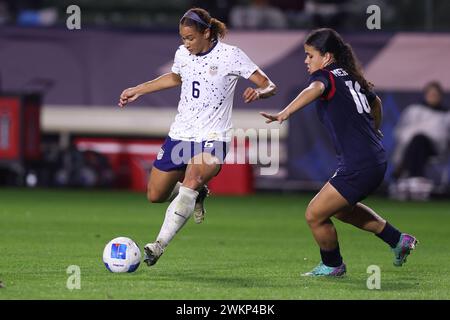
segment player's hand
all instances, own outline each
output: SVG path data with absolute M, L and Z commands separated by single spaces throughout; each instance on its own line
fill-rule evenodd
M 259 94 L 258 93 L 254 88 L 249 87 L 244 91 L 243 96 L 243 98 L 245 103 L 249 103 L 258 99 L 259 98 Z
M 132 87 L 132 88 L 125 89 L 120 96 L 119 102 L 118 105 L 119 107 L 123 107 L 127 104 L 136 100 L 140 95 L 137 91 L 137 89 L 136 87 Z
M 281 112 L 275 115 L 266 113 L 264 112 L 260 112 L 261 115 L 266 118 L 266 123 L 270 123 L 276 121 L 278 121 L 280 124 L 287 119 L 288 119 L 288 116 Z

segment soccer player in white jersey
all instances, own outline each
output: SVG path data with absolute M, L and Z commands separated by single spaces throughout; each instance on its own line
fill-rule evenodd
M 206 188 L 208 181 L 218 174 L 225 157 L 231 138 L 231 116 L 234 93 L 237 81 L 241 77 L 248 79 L 255 84 L 256 88 L 247 88 L 243 94 L 244 103 L 247 103 L 274 95 L 276 87 L 260 68 L 239 48 L 220 42 L 227 30 L 225 24 L 211 16 L 205 9 L 194 8 L 187 11 L 180 20 L 179 31 L 183 43 L 176 52 L 171 72 L 137 86 L 124 90 L 120 96 L 119 106 L 123 107 L 128 103 L 135 101 L 141 95 L 181 85 L 181 93 L 176 118 L 152 168 L 147 189 L 147 196 L 150 202 L 170 202 L 160 231 L 155 241 L 144 246 L 145 260 L 148 266 L 155 264 L 177 232 L 181 229 L 193 213 L 196 222 L 200 223 L 204 217 L 203 202 L 208 192 Z

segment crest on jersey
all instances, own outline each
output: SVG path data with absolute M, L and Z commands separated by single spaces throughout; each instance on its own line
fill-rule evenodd
M 157 155 L 157 160 L 161 160 L 163 156 L 164 152 L 165 151 L 161 148 Z
M 211 65 L 210 67 L 209 74 L 212 76 L 216 75 L 218 71 L 218 66 L 216 65 Z

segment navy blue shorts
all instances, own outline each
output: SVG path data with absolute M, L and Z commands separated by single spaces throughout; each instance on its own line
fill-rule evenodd
M 338 192 L 348 201 L 350 205 L 354 205 L 362 200 L 376 190 L 383 181 L 387 166 L 387 163 L 383 163 L 378 165 L 360 170 L 356 170 L 338 169 L 329 181 Z
M 196 155 L 202 153 L 208 153 L 216 157 L 220 160 L 220 164 L 223 164 L 229 147 L 229 143 L 221 141 L 210 140 L 201 142 L 185 141 L 173 139 L 168 136 L 165 141 L 160 150 L 155 161 L 154 161 L 153 166 L 162 171 L 185 170 L 190 160 Z

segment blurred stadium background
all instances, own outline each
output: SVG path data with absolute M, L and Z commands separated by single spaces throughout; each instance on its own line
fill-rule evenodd
M 169 70 L 175 50 L 180 43 L 177 28 L 179 17 L 191 6 L 202 6 L 227 23 L 230 31 L 226 41 L 242 48 L 278 84 L 279 92 L 274 98 L 248 105 L 242 102 L 239 95 L 249 83 L 241 80 L 236 94 L 233 120 L 235 128 L 276 128 L 266 126 L 256 111 L 280 109 L 296 96 L 306 80 L 302 42 L 308 30 L 321 26 L 335 27 L 351 43 L 364 67 L 367 78 L 375 84 L 377 92 L 384 102 L 383 140 L 390 155 L 395 145 L 393 131 L 402 111 L 407 105 L 421 100 L 423 86 L 432 79 L 441 82 L 446 92 L 445 104 L 449 104 L 450 79 L 446 54 L 450 51 L 450 22 L 444 15 L 450 11 L 450 2 L 437 0 L 395 1 L 236 1 L 189 1 L 175 0 L 159 1 L 125 0 L 103 1 L 20 1 L 0 1 L 0 84 L 2 92 L 2 104 L 15 103 L 10 99 L 13 95 L 23 109 L 17 116 L 25 119 L 16 136 L 9 133 L 10 145 L 6 140 L 10 126 L 5 114 L 2 119 L 1 183 L 34 186 L 66 186 L 127 188 L 139 191 L 145 190 L 146 175 L 175 114 L 179 92 L 174 89 L 146 96 L 124 110 L 116 108 L 117 99 L 123 89 L 151 79 Z M 280 153 L 280 169 L 276 175 L 265 176 L 260 174 L 259 165 L 226 165 L 223 172 L 211 183 L 214 193 L 246 194 L 261 190 L 317 190 L 333 172 L 335 161 L 334 152 L 313 108 L 307 108 L 281 127 L 279 147 Z M 435 183 L 434 194 L 448 194 L 449 159 L 440 157 L 427 167 L 427 174 Z M 81 30 L 66 29 L 67 6 L 77 4 L 81 10 Z M 381 30 L 368 30 L 366 9 L 373 3 L 381 8 Z M 251 8 L 265 12 L 260 20 L 251 18 Z M 386 192 L 392 170 L 390 166 L 381 192 Z M 18 144 L 16 149 L 7 151 L 13 144 Z

